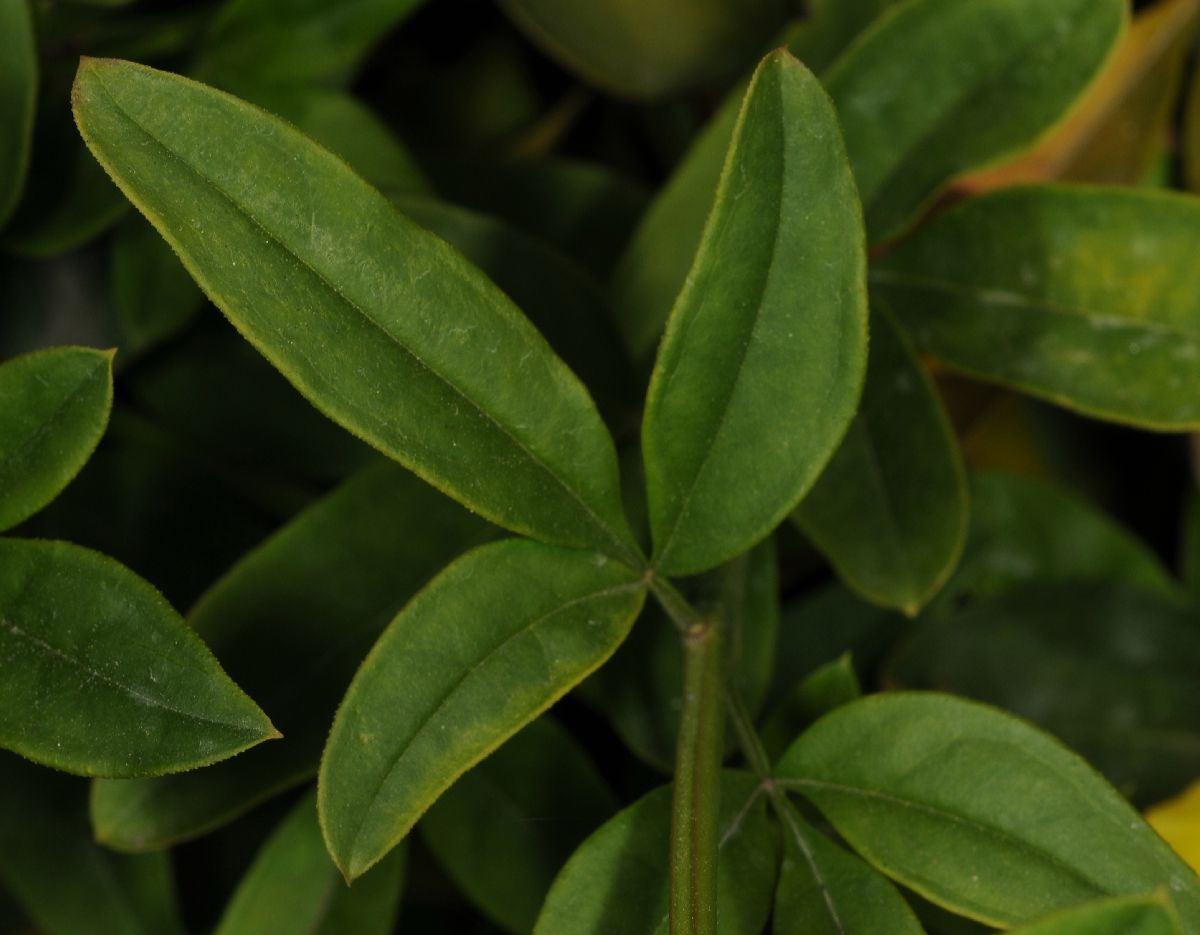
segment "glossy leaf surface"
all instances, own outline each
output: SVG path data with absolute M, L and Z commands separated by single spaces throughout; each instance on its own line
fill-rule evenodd
M 1191 609 L 1172 600 L 1102 581 L 1096 583 L 1027 585 L 943 619 L 922 624 L 888 665 L 889 681 L 905 688 L 935 688 L 998 705 L 1040 724 L 1088 759 L 1123 793 L 1144 805 L 1173 794 L 1200 774 L 1200 733 L 1191 712 L 1200 710 L 1200 688 L 1193 675 L 1200 667 L 1200 638 Z
M 773 931 L 776 935 L 923 935 L 923 930 L 902 896 L 888 880 L 860 859 L 846 851 L 806 823 L 796 809 L 789 805 L 783 817 L 784 854 L 776 892 Z
M 190 625 L 216 650 L 231 673 L 260 701 L 284 734 L 284 738 L 202 771 L 151 779 L 96 782 L 92 798 L 92 820 L 98 839 L 119 850 L 157 849 L 223 824 L 259 801 L 314 774 L 336 707 L 362 658 L 402 604 L 448 562 L 489 534 L 487 526 L 395 465 L 383 464 L 367 469 L 313 505 L 248 554 L 206 593 L 189 615 Z
M 704 571 L 735 555 L 765 536 L 795 505 L 832 454 L 853 415 L 865 367 L 866 302 L 862 282 L 865 262 L 858 204 L 830 103 L 814 77 L 786 53 L 774 53 L 761 64 L 746 96 L 713 209 L 693 269 L 673 311 L 651 381 L 642 431 L 655 566 L 667 575 Z
M 872 316 L 870 357 L 862 402 L 840 447 L 793 515 L 799 526 L 828 558 L 846 584 L 870 600 L 914 615 L 948 577 L 961 551 L 967 529 L 967 488 L 958 445 L 931 381 L 889 313 L 876 311 Z
M 587 80 L 617 94 L 638 98 L 662 97 L 731 76 L 760 53 L 786 18 L 788 6 L 779 0 L 745 0 L 739 3 L 717 0 L 579 0 L 566 5 L 553 0 L 502 0 L 501 5 L 517 25 L 549 54 Z
M 392 931 L 405 869 L 405 851 L 398 850 L 352 887 L 347 887 L 325 850 L 317 818 L 315 795 L 305 795 L 261 848 L 226 909 L 214 935 L 274 935 L 285 931 L 314 935 L 387 935 Z
M 617 801 L 578 742 L 549 716 L 537 719 L 455 783 L 422 818 L 420 826 L 424 840 L 457 886 L 490 918 L 509 932 L 531 932 L 554 877 L 582 840 L 616 812 Z
M 168 856 L 162 854 L 123 856 L 106 851 L 92 839 L 86 819 L 86 783 L 30 764 L 8 753 L 0 754 L 0 886 L 12 894 L 41 932 L 51 935 L 181 935 L 183 930 L 178 916 Z
M 885 872 L 935 903 L 992 925 L 1010 926 L 1076 903 L 1105 896 L 1140 895 L 1160 887 L 1169 888 L 1190 933 L 1200 931 L 1200 880 L 1144 822 L 1138 813 L 1080 758 L 1029 724 L 997 710 L 946 695 L 897 693 L 872 696 L 840 707 L 795 741 L 776 768 L 781 781 L 812 800 L 856 851 Z
M 106 427 L 112 402 L 112 353 L 85 348 L 63 347 L 28 354 L 0 365 L 0 530 L 15 526 L 49 503 L 76 475 L 93 452 Z
M 895 236 L 952 178 L 1030 145 L 1062 116 L 1100 68 L 1118 38 L 1127 14 L 1125 0 L 919 0 L 901 5 L 877 21 L 828 72 L 825 83 L 835 103 L 864 207 L 869 239 L 874 243 Z
M 1165 898 L 1142 897 L 1099 901 L 1063 911 L 1014 931 L 1014 935 L 1179 935 L 1181 930 L 1174 912 Z
M 1173 430 L 1200 427 L 1200 302 L 1200 268 L 1193 261 L 1193 245 L 1200 232 L 1200 205 L 1183 196 L 1110 188 L 1027 187 L 1003 190 L 969 201 L 937 219 L 899 247 L 872 276 L 872 283 L 884 295 L 920 348 L 949 365 L 974 376 L 998 382 L 1092 416 L 1150 428 Z
M 523 540 L 510 540 L 476 549 L 443 571 L 393 620 L 357 673 L 338 713 L 322 758 L 320 774 L 320 812 L 329 849 L 348 878 L 358 877 L 407 834 L 414 823 L 451 784 L 605 661 L 624 639 L 642 603 L 646 586 L 641 576 L 597 554 L 564 550 Z
M 611 819 L 582 844 L 555 880 L 534 930 L 535 935 L 600 935 L 620 931 L 666 935 L 668 928 L 668 891 L 667 858 L 671 819 L 671 789 L 665 786 L 646 795 Z M 765 797 L 758 794 L 753 776 L 726 771 L 721 774 L 720 845 L 718 868 L 718 909 L 721 932 L 731 935 L 756 935 L 761 932 L 768 916 L 776 867 L 775 849 L 765 811 Z
M 31 11 L 27 0 L 1 0 L 0 5 L 0 228 L 7 221 L 21 194 L 29 161 L 38 77 L 38 69 Z
M 81 67 L 74 90 L 77 120 L 94 153 L 176 250 L 206 292 L 253 344 L 326 414 L 480 513 L 508 527 L 560 544 L 601 548 L 632 561 L 638 560 L 620 506 L 613 444 L 583 387 L 506 297 L 453 249 L 404 218 L 341 162 L 285 124 L 233 98 L 190 81 L 128 63 L 88 60 Z M 279 190 L 304 194 L 280 199 Z
M 171 772 L 210 764 L 278 736 L 265 715 L 226 675 L 210 652 L 153 587 L 110 558 L 64 542 L 0 539 L 0 642 L 5 660 L 5 677 L 0 686 L 0 745 L 46 765 L 86 775 L 133 776 Z

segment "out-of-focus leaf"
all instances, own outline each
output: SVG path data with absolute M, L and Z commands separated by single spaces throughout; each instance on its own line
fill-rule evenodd
M 171 249 L 143 218 L 131 215 L 119 225 L 113 239 L 110 257 L 110 276 L 112 300 L 122 331 L 122 344 L 133 352 L 158 343 L 179 331 L 204 305 L 204 295 Z
M 933 221 L 899 246 L 870 277 L 920 348 L 953 368 L 1025 392 L 1088 415 L 1142 427 L 1171 430 L 1200 428 L 1200 264 L 1194 263 L 1193 247 L 1200 234 L 1200 203 L 1186 196 L 1130 189 L 1038 186 L 1000 190 L 968 201 Z
M 667 862 L 671 820 L 671 788 L 663 787 L 648 794 L 612 818 L 582 844 L 556 878 L 535 927 L 535 935 L 608 935 L 615 932 L 665 934 L 668 930 L 668 885 Z M 720 843 L 718 870 L 718 909 L 721 931 L 730 935 L 759 935 L 769 914 L 776 867 L 776 849 L 766 815 L 765 801 L 753 776 L 725 771 L 721 774 Z
M 0 228 L 4 225 L 17 203 L 24 185 L 29 159 L 38 80 L 36 50 L 28 0 L 0 0 Z
M 301 82 L 344 82 L 350 78 L 360 61 L 376 42 L 419 8 L 424 0 L 341 0 L 333 5 L 323 0 L 227 0 L 214 18 L 194 72 L 201 80 L 241 92 Z
M 1168 887 L 1190 934 L 1200 932 L 1200 880 L 1097 773 L 1053 738 L 996 709 L 941 694 L 889 693 L 865 698 L 836 709 L 798 738 L 775 771 L 781 782 L 812 800 L 857 852 L 883 871 L 931 900 L 978 921 L 1008 927 L 1083 901 L 1108 896 L 1139 895 Z
M 304 796 L 262 847 L 224 912 L 214 935 L 277 935 L 284 932 L 311 935 L 387 935 L 392 931 L 405 870 L 405 851 L 399 848 L 351 888 L 346 885 L 326 852 L 317 819 L 315 793 Z
M 1189 190 L 1193 192 L 1200 192 L 1200 69 L 1196 69 L 1187 92 L 1186 109 L 1183 122 L 1182 155 L 1182 165 L 1184 180 Z
M 1056 180 L 1134 185 L 1144 181 L 1163 145 L 1176 102 L 1184 65 L 1193 40 L 1199 6 L 1196 0 L 1162 0 L 1139 13 L 1098 78 L 1060 126 L 1029 153 L 1008 164 L 962 179 L 955 189 L 975 193 L 1017 183 Z
M 0 639 L 5 675 L 0 685 L 0 745 L 41 763 L 83 775 L 146 776 L 210 765 L 278 735 L 262 711 L 224 672 L 213 655 L 153 587 L 108 557 L 62 542 L 0 539 Z
M 73 479 L 92 454 L 106 427 L 112 403 L 112 353 L 85 348 L 63 347 L 31 353 L 0 364 L 0 530 L 15 526 L 45 506 Z
M 778 758 L 799 733 L 825 714 L 861 696 L 863 691 L 850 654 L 846 652 L 835 660 L 823 665 L 795 684 L 776 703 L 759 728 L 760 741 L 772 762 Z
M 419 824 L 425 841 L 456 884 L 489 917 L 511 933 L 531 932 L 554 877 L 582 840 L 616 812 L 617 802 L 580 745 L 550 717 L 542 717 L 530 724 L 487 759 L 457 781 L 428 812 Z
M 775 899 L 773 935 L 925 935 L 923 930 L 902 896 L 888 880 L 860 859 L 847 852 L 810 826 L 790 803 L 782 816 L 784 853 Z
M 966 480 L 957 443 L 934 387 L 907 340 L 886 310 L 873 312 L 868 370 L 862 401 L 846 435 L 827 467 L 792 515 L 799 526 L 830 561 L 847 585 L 868 599 L 914 616 L 950 575 L 962 549 L 967 527 L 967 497 Z
M 832 108 L 816 78 L 784 51 L 763 60 L 746 94 L 711 215 L 692 270 L 672 312 L 651 379 L 642 434 L 655 567 L 671 576 L 695 573 L 717 566 L 762 539 L 793 509 L 833 453 L 852 418 L 866 365 L 866 298 L 863 287 L 865 261 L 860 210 Z M 820 229 L 819 239 L 805 232 Z
M 900 233 L 916 213 L 955 177 L 1030 145 L 1061 118 L 1106 60 L 1125 23 L 1127 0 L 915 0 L 880 18 L 830 69 L 824 79 L 835 104 L 864 207 L 868 237 L 874 244 Z
M 1196 782 L 1181 794 L 1148 810 L 1145 817 L 1149 823 L 1193 869 L 1200 873 L 1200 782 Z
M 645 577 L 597 553 L 568 550 L 516 538 L 476 549 L 447 568 L 411 601 L 390 624 L 359 669 L 339 709 L 322 757 L 319 780 L 322 825 L 330 851 L 349 880 L 361 875 L 402 839 L 421 816 L 464 771 L 475 765 L 604 662 L 625 638 L 644 599 Z M 453 627 L 454 641 L 446 640 L 447 627 Z
M 189 332 L 186 340 L 162 349 L 123 374 L 123 389 L 132 403 L 194 458 L 226 467 L 323 484 L 340 481 L 378 457 L 370 448 L 316 411 L 265 361 L 222 320 L 214 315 Z
M 86 60 L 79 70 L 74 98 L 81 129 L 93 150 L 176 249 L 220 309 L 322 411 L 490 519 L 557 544 L 601 548 L 633 564 L 642 563 L 621 510 L 614 445 L 584 388 L 501 291 L 448 245 L 404 218 L 341 162 L 283 123 L 233 98 L 188 80 L 124 62 Z M 206 218 L 201 232 L 192 222 L 199 211 Z M 302 194 L 286 199 L 275 197 L 282 189 Z
M 1050 482 L 1009 474 L 987 472 L 973 475 L 971 490 L 971 523 L 963 560 L 943 594 L 948 599 L 986 599 L 1032 581 L 1114 581 L 1169 597 L 1179 595 L 1179 586 L 1151 550 L 1079 494 Z
M 1185 501 L 1181 532 L 1179 568 L 1181 579 L 1188 590 L 1194 597 L 1200 597 L 1200 495 L 1192 491 Z
M 1104 581 L 1091 584 L 1027 585 L 947 618 L 927 620 L 906 642 L 887 667 L 890 682 L 901 687 L 952 692 L 1004 707 L 1044 727 L 1086 758 L 1126 795 L 1144 805 L 1172 794 L 1200 774 L 1200 727 L 1193 712 L 1200 711 L 1200 687 L 1194 676 L 1200 669 L 1200 634 L 1193 609 L 1160 597 Z
M 747 67 L 768 45 L 773 34 L 783 25 L 790 10 L 783 0 L 743 0 L 737 4 L 722 0 L 574 0 L 570 4 L 551 0 L 502 0 L 501 6 L 520 29 L 550 55 L 588 82 L 617 94 L 635 98 L 661 98 L 728 79 Z
M 1182 931 L 1167 895 L 1102 900 L 1068 909 L 1013 930 L 1013 935 L 1179 935 Z
M 635 407 L 631 391 L 634 384 L 631 368 L 618 333 L 613 325 L 601 289 L 585 271 L 546 242 L 489 217 L 427 199 L 399 198 L 396 205 L 408 216 L 447 241 L 492 278 L 525 313 L 559 355 L 585 383 L 603 414 L 617 421 Z
M 118 856 L 104 850 L 93 841 L 87 826 L 84 783 L 32 765 L 6 753 L 0 756 L 0 885 L 9 891 L 45 935 L 179 935 L 183 932 L 177 912 L 167 855 Z
M 817 74 L 827 69 L 858 35 L 898 0 L 810 0 L 806 5 L 808 17 L 795 31 L 788 41 L 788 50 Z
M 598 164 L 549 157 L 536 159 L 513 159 L 495 163 L 477 160 L 431 159 L 425 167 L 443 197 L 485 214 L 500 217 L 558 247 L 598 277 L 607 277 L 647 204 L 648 194 L 643 187 Z
M 608 716 L 619 736 L 640 759 L 669 775 L 674 767 L 683 685 L 682 656 L 678 632 L 656 605 L 648 607 L 629 638 L 607 664 L 579 688 L 584 699 Z M 769 539 L 709 575 L 684 583 L 685 594 L 695 606 L 720 614 L 726 630 L 726 649 L 739 695 L 751 711 L 757 711 L 766 696 L 772 674 L 779 623 L 777 558 L 773 541 Z M 726 734 L 730 747 L 736 742 L 731 730 Z
M 258 698 L 284 733 L 284 738 L 205 770 L 146 780 L 97 781 L 92 794 L 92 819 L 98 839 L 120 850 L 153 850 L 196 835 L 228 821 L 262 799 L 313 774 L 336 707 L 356 667 L 382 629 L 404 602 L 447 562 L 488 534 L 485 525 L 395 465 L 383 464 L 363 471 L 307 510 L 238 562 L 201 600 L 188 616 L 191 627 L 217 651 L 233 676 Z

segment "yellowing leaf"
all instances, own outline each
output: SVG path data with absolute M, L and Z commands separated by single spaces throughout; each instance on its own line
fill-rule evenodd
M 1151 808 L 1146 813 L 1147 821 L 1193 869 L 1200 871 L 1200 780 L 1178 796 Z

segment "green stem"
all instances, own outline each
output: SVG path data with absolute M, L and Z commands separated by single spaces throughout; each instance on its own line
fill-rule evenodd
M 715 935 L 717 928 L 717 862 L 719 838 L 720 771 L 723 751 L 725 666 L 721 655 L 721 629 L 715 619 L 693 617 L 682 637 L 684 656 L 682 706 L 675 767 L 670 856 L 670 935 Z

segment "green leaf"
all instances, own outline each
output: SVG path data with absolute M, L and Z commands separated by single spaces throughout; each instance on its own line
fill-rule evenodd
M 1090 766 L 1046 734 L 999 710 L 944 695 L 899 693 L 872 696 L 846 705 L 826 716 L 794 743 L 776 768 L 781 782 L 812 800 L 856 851 L 890 876 L 934 902 L 987 924 L 1008 927 L 1075 903 L 1104 896 L 1139 895 L 1163 886 L 1169 889 L 1187 923 L 1186 933 L 1200 932 L 1200 880 Z
M 304 796 L 263 845 L 224 912 L 214 935 L 273 935 L 284 932 L 306 933 L 310 935 L 387 935 L 392 932 L 405 870 L 405 852 L 400 848 L 351 888 L 346 886 L 324 848 L 317 816 L 314 793 Z
M 120 856 L 104 850 L 92 840 L 86 820 L 85 783 L 29 764 L 5 753 L 0 756 L 0 887 L 9 891 L 45 935 L 182 935 L 167 855 Z
M 363 656 L 395 613 L 439 568 L 489 534 L 485 525 L 395 465 L 385 463 L 363 471 L 306 510 L 238 562 L 202 598 L 188 617 L 192 628 L 214 648 L 235 678 L 256 696 L 286 736 L 205 770 L 153 779 L 98 781 L 92 791 L 92 820 L 97 838 L 112 848 L 136 851 L 162 848 L 222 825 L 258 802 L 313 775 L 336 707 Z
M 921 348 L 957 370 L 1025 392 L 1088 415 L 1147 428 L 1174 430 L 1200 427 L 1200 310 L 1200 268 L 1194 263 L 1193 245 L 1200 232 L 1200 205 L 1192 198 L 1152 191 L 1049 186 L 1006 189 L 969 201 L 935 220 L 898 248 L 870 278 Z
M 502 0 L 501 7 L 526 35 L 552 57 L 586 81 L 618 95 L 636 98 L 660 98 L 732 78 L 763 50 L 789 13 L 788 4 L 779 0 L 742 0 L 736 4 L 723 0 L 576 0 L 567 4 L 552 0 Z
M 407 834 L 418 818 L 457 779 L 604 662 L 624 639 L 644 599 L 644 577 L 598 554 L 564 550 L 524 540 L 507 540 L 470 552 L 435 578 L 391 623 L 358 671 L 340 708 L 322 758 L 320 773 L 320 812 L 330 851 L 348 879 L 359 876 Z M 447 627 L 453 628 L 454 640 L 446 640 Z
M 671 575 L 701 572 L 745 550 L 763 537 L 796 505 L 840 442 L 858 400 L 866 357 L 866 302 L 862 283 L 865 261 L 858 204 L 831 105 L 814 77 L 786 53 L 774 53 L 760 66 L 748 90 L 703 242 L 668 324 L 649 389 L 642 435 L 656 569 Z
M 520 934 L 531 931 L 554 877 L 582 840 L 615 812 L 618 803 L 579 743 L 550 717 L 542 717 L 528 725 L 491 756 L 462 777 L 430 809 L 420 823 L 423 838 L 449 876 L 474 904 L 505 930 Z
M 505 296 L 446 244 L 405 219 L 340 161 L 284 124 L 227 95 L 178 77 L 122 62 L 85 60 L 74 86 L 77 120 L 95 154 L 172 245 L 208 294 L 248 339 L 327 415 L 480 513 L 502 525 L 557 544 L 602 548 L 632 563 L 640 562 L 622 513 L 613 443 L 582 386 Z
M 852 661 L 851 653 L 847 651 L 836 659 L 821 666 L 793 685 L 769 713 L 759 728 L 760 741 L 770 760 L 776 760 L 799 733 L 823 715 L 862 696 L 862 687 Z
M 790 803 L 783 815 L 784 854 L 775 899 L 773 935 L 923 935 L 923 930 L 902 896 L 888 880 L 858 858 L 848 853 L 805 822 Z
M 1088 584 L 1030 584 L 946 618 L 929 620 L 918 628 L 888 665 L 889 683 L 908 688 L 935 688 L 1002 706 L 1041 725 L 1084 756 L 1120 790 L 1144 806 L 1174 794 L 1200 774 L 1200 732 L 1192 712 L 1200 710 L 1200 688 L 1194 676 L 1200 669 L 1200 634 L 1192 607 L 1103 580 Z
M 304 82 L 343 82 L 350 78 L 362 58 L 385 35 L 420 7 L 424 0 L 340 0 L 335 6 L 320 0 L 227 0 L 215 16 L 194 71 L 200 79 L 241 91 Z
M 112 353 L 73 346 L 33 352 L 0 365 L 0 530 L 15 526 L 45 506 L 73 479 L 91 455 L 104 432 L 112 404 Z
M 587 386 L 602 412 L 618 418 L 636 407 L 630 388 L 636 382 L 619 336 L 611 321 L 603 293 L 588 273 L 547 243 L 495 219 L 433 200 L 407 197 L 395 199 L 398 207 L 409 217 L 448 242 L 479 267 L 518 304 L 555 350 Z
M 606 935 L 617 932 L 665 934 L 668 930 L 668 888 L 667 859 L 671 820 L 671 787 L 659 787 L 616 815 L 582 844 L 556 878 L 534 930 L 535 935 Z M 772 832 L 766 816 L 765 801 L 753 776 L 725 771 L 721 774 L 720 847 L 718 870 L 718 907 L 721 932 L 727 935 L 759 935 L 768 917 L 777 861 Z
M 0 228 L 4 225 L 14 209 L 22 191 L 29 162 L 38 79 L 37 59 L 31 12 L 27 0 L 0 0 Z
M 1179 935 L 1182 930 L 1168 900 L 1164 897 L 1134 897 L 1121 899 L 1103 900 L 1062 911 L 1014 931 L 1012 935 Z
M 886 311 L 876 310 L 872 315 L 870 359 L 861 405 L 844 440 L 821 476 L 793 514 L 798 525 L 828 558 L 848 586 L 868 599 L 914 616 L 947 579 L 960 555 L 966 535 L 968 511 L 966 481 L 957 443 L 934 387 L 907 340 Z
M 0 539 L 0 655 L 5 659 L 5 677 L 0 684 L 0 745 L 45 765 L 85 775 L 122 776 L 152 775 L 207 765 L 279 736 L 261 710 L 229 679 L 210 652 L 153 587 L 108 557 L 67 543 Z
M 679 729 L 683 677 L 679 633 L 656 603 L 647 607 L 627 640 L 604 667 L 578 689 L 581 697 L 608 717 L 620 738 L 640 759 L 664 773 L 672 773 Z M 770 683 L 779 628 L 779 587 L 775 542 L 770 537 L 751 550 L 704 577 L 683 583 L 684 594 L 694 606 L 722 615 L 727 658 L 739 694 L 751 712 L 760 709 Z M 737 744 L 732 730 L 727 733 L 729 750 Z
M 898 0 L 810 0 L 807 4 L 808 15 L 788 42 L 788 50 L 817 74 L 824 72 L 853 41 L 863 31 L 892 6 L 896 4 Z
M 913 0 L 879 19 L 828 71 L 825 83 L 835 103 L 864 207 L 869 238 L 874 243 L 895 236 L 952 178 L 1030 146 L 1068 110 L 1106 60 L 1125 24 L 1128 3 L 1117 0 Z

